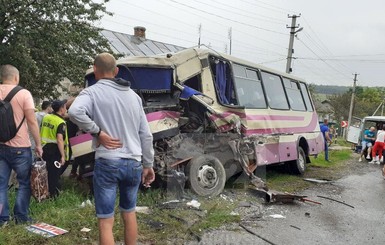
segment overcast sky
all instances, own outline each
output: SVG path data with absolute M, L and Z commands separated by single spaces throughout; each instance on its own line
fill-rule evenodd
M 144 0 L 140 1 L 130 0 L 111 0 L 107 5 L 107 10 L 114 13 L 114 17 L 106 16 L 99 25 L 103 28 L 133 35 L 133 26 L 146 26 L 146 38 L 187 47 L 197 46 L 198 42 L 198 28 L 201 24 L 201 43 L 221 52 L 230 52 L 229 29 L 232 28 L 232 55 L 282 71 L 286 70 L 286 62 L 289 40 L 289 28 L 292 20 L 289 16 L 302 14 L 296 21 L 304 29 L 297 33 L 297 37 L 294 41 L 294 47 L 293 74 L 306 79 L 310 83 L 329 85 L 337 85 L 352 86 L 354 73 L 358 73 L 357 86 L 385 86 L 385 0 L 368 0 L 364 1 L 352 0 Z

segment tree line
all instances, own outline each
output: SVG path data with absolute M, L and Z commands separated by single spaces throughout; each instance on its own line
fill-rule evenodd
M 363 87 L 357 86 L 355 92 L 353 108 L 353 116 L 361 118 L 368 116 L 372 116 L 378 107 L 379 109 L 375 115 L 380 116 L 382 111 L 380 107 L 385 98 L 385 87 Z M 334 110 L 334 119 L 338 122 L 348 119 L 351 99 L 352 93 L 352 87 L 349 90 L 341 94 L 328 95 L 327 98 Z

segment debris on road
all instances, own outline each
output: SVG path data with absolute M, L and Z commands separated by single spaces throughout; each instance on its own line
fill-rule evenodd
M 79 231 L 84 232 L 86 233 L 91 231 L 91 229 L 84 227 Z
M 176 209 L 179 205 L 180 207 L 181 201 L 176 199 L 174 200 L 172 200 L 159 204 L 159 208 L 162 209 Z
M 300 230 L 302 229 L 298 227 L 293 225 L 290 225 L 290 227 Z
M 241 201 L 240 203 L 239 201 L 238 207 L 251 207 L 251 203 L 249 202 Z
M 340 203 L 352 208 L 354 208 L 354 206 L 348 204 L 342 201 L 335 200 L 335 199 L 323 196 L 317 196 L 317 197 L 326 199 Z
M 135 209 L 135 210 L 137 213 L 150 214 L 151 212 L 152 211 L 148 208 L 150 207 L 142 206 L 137 206 Z
M 322 184 L 326 183 L 330 183 L 334 182 L 332 180 L 324 179 L 307 178 L 303 178 L 303 180 L 314 183 Z
M 193 199 L 194 200 L 190 200 L 192 201 L 186 203 L 187 206 L 192 207 L 194 208 L 199 209 L 199 208 L 201 205 L 202 204 L 197 201 Z
M 301 201 L 306 202 L 314 203 L 315 204 L 322 205 L 322 203 L 311 200 L 307 198 L 302 198 Z
M 251 234 L 256 236 L 266 242 L 272 245 L 276 245 L 276 244 L 259 235 L 255 233 L 255 232 L 248 228 L 244 225 L 241 223 L 238 225 L 243 228 L 245 230 Z
M 287 217 L 280 214 L 271 214 L 273 215 L 268 215 L 271 217 L 275 219 L 284 219 Z

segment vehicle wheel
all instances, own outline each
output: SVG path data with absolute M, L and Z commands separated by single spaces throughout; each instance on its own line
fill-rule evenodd
M 304 150 L 303 151 L 302 147 L 298 147 L 298 159 L 289 162 L 289 165 L 291 173 L 299 175 L 305 174 L 304 173 L 306 169 L 306 156 Z
M 188 178 L 188 182 L 191 189 L 195 193 L 201 196 L 215 196 L 219 194 L 223 191 L 225 185 L 226 179 L 226 173 L 224 168 L 222 164 L 216 157 L 208 155 L 202 155 L 192 159 L 187 165 L 186 170 L 186 175 Z

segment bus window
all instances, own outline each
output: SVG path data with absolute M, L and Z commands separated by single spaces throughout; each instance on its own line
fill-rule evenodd
M 266 94 L 268 101 L 269 106 L 274 109 L 289 109 L 289 106 L 286 97 L 280 76 L 265 72 L 261 72 L 262 76 L 262 80 L 266 93 Z
M 287 78 L 283 78 L 283 80 L 286 91 L 291 109 L 293 110 L 302 111 L 306 111 L 305 102 L 304 102 L 298 82 L 291 80 Z
M 261 82 L 259 78 L 258 79 L 258 74 L 256 70 L 247 69 L 246 67 L 239 65 L 234 64 L 233 66 L 234 74 L 235 86 L 238 99 L 240 105 L 246 108 L 252 108 L 250 109 L 259 108 L 266 108 L 267 106 L 263 91 Z
M 302 94 L 304 98 L 307 109 L 307 111 L 313 112 L 311 111 L 313 111 L 313 107 L 310 99 L 310 96 L 307 89 L 306 85 L 304 83 L 300 83 L 300 86 Z

